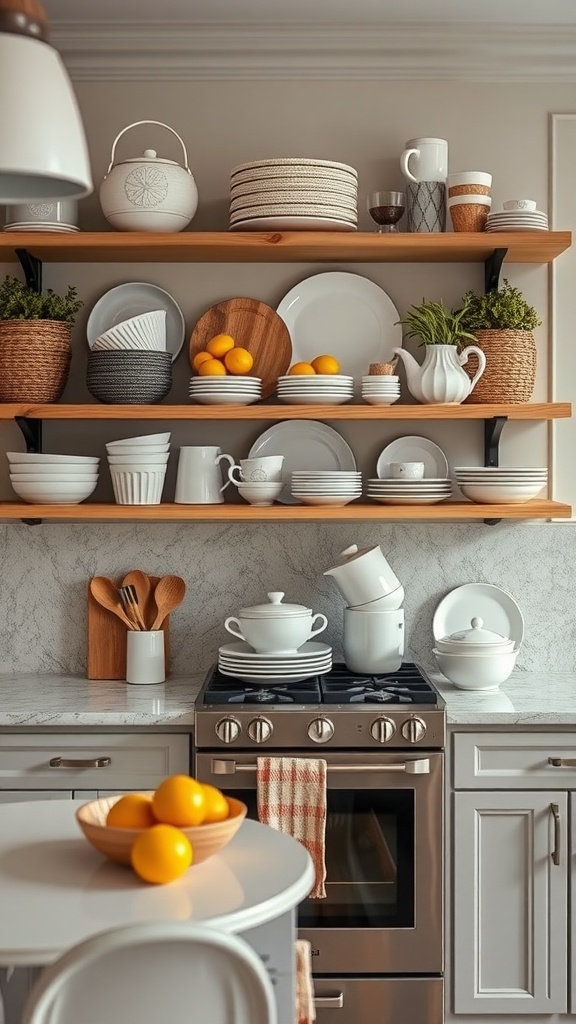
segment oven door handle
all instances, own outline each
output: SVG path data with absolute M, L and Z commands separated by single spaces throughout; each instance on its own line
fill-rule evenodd
M 317 1009 L 332 1008 L 334 1009 L 339 1008 L 343 1008 L 344 1004 L 344 994 L 341 992 L 333 996 L 316 996 L 314 999 L 314 1007 Z
M 418 774 L 430 774 L 430 758 L 420 758 L 391 764 L 361 764 L 337 765 L 327 764 L 328 773 L 395 773 Z M 242 772 L 253 773 L 257 771 L 257 764 L 240 764 L 231 759 L 211 759 L 211 772 L 215 775 L 231 775 Z

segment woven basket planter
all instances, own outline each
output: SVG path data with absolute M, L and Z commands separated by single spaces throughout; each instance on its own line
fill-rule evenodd
M 499 403 L 518 404 L 530 401 L 534 390 L 537 358 L 536 345 L 532 332 L 523 330 L 475 330 L 476 343 L 486 354 L 486 369 L 465 402 L 471 404 Z M 477 359 L 472 355 L 470 360 L 464 367 L 471 379 L 477 368 Z
M 13 402 L 49 403 L 59 401 L 68 378 L 71 359 L 71 326 L 65 322 L 50 320 L 9 320 L 0 322 L 0 402 Z

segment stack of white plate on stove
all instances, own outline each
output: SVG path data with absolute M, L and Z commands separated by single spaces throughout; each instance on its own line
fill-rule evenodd
M 526 502 L 536 497 L 546 485 L 548 476 L 547 468 L 493 467 L 455 467 L 454 472 L 455 479 L 464 496 L 473 502 L 487 504 L 491 503 L 514 504 Z
M 243 231 L 256 230 L 324 230 L 347 231 L 357 230 L 358 172 L 351 166 L 333 161 L 303 158 L 272 158 L 239 165 L 231 171 L 230 229 Z
M 341 404 L 351 400 L 354 394 L 354 377 L 340 374 L 315 374 L 313 375 L 287 375 L 278 377 L 277 396 L 283 402 L 287 404 Z
M 528 210 L 508 211 L 488 213 L 485 231 L 489 232 L 547 230 L 549 229 L 548 218 L 545 213 L 537 210 Z
M 253 683 L 295 682 L 330 671 L 332 664 L 332 649 L 329 645 L 314 641 L 305 642 L 295 653 L 258 653 L 246 642 L 239 641 L 220 646 L 218 653 L 218 668 L 222 674 Z
M 301 503 L 312 506 L 327 506 L 342 507 L 362 496 L 362 476 L 360 471 L 302 471 L 292 471 L 291 491 L 293 496 Z
M 378 405 L 388 405 L 392 404 L 398 400 L 400 396 L 400 378 L 396 375 L 367 375 L 362 377 L 362 385 L 361 392 L 363 400 L 369 404 Z
M 429 505 L 441 502 L 451 495 L 451 480 L 446 478 L 398 479 L 390 479 L 370 478 L 368 482 L 367 496 L 382 504 L 397 505 Z
M 192 376 L 189 385 L 189 397 L 195 403 L 211 405 L 220 404 L 247 405 L 259 400 L 262 395 L 262 378 L 254 377 L 226 375 L 228 376 Z

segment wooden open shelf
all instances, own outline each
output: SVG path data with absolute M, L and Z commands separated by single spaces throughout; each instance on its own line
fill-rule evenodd
M 0 404 L 0 421 L 12 420 L 16 417 L 49 420 L 271 420 L 306 419 L 337 421 L 354 420 L 479 420 L 506 417 L 511 420 L 547 420 L 571 417 L 572 411 L 571 402 L 552 403 L 494 404 L 449 404 L 411 405 L 397 403 L 391 406 L 374 406 L 366 404 L 330 405 L 292 405 L 259 403 L 249 406 L 167 405 L 40 404 L 12 403 Z
M 19 502 L 0 502 L 0 519 L 11 519 L 137 521 L 217 521 L 234 522 L 257 521 L 275 522 L 282 521 L 332 521 L 441 520 L 476 520 L 497 519 L 520 520 L 557 518 L 571 518 L 572 511 L 569 505 L 545 499 L 535 499 L 528 502 L 512 505 L 478 504 L 467 501 L 444 502 L 433 505 L 390 506 L 367 502 L 350 504 L 341 508 L 278 505 L 263 507 L 226 503 L 219 505 L 184 505 L 168 503 L 144 506 L 127 506 L 99 503 L 86 503 L 75 505 L 30 504 Z
M 497 247 L 507 249 L 506 261 L 513 263 L 548 264 L 571 246 L 570 231 L 447 233 L 382 235 L 375 232 L 188 232 L 176 233 L 120 232 L 82 232 L 66 234 L 45 232 L 0 232 L 0 263 L 17 261 L 16 248 L 25 249 L 38 260 L 54 262 L 130 262 L 158 263 L 169 262 L 321 262 L 325 261 L 356 262 L 478 262 L 489 258 Z

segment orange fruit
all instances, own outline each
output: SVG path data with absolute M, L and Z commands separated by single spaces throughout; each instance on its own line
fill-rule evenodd
M 137 875 L 145 881 L 155 884 L 164 884 L 175 880 L 182 876 L 191 865 L 193 860 L 193 849 L 188 839 L 182 831 L 169 824 L 157 824 L 139 834 L 134 842 L 131 852 L 131 864 Z
M 204 823 L 216 822 L 226 820 L 229 816 L 229 807 L 225 796 L 218 788 L 208 784 L 202 784 L 205 800 L 205 812 Z
M 199 372 L 199 368 L 202 363 L 212 358 L 212 356 L 207 351 L 204 350 L 197 352 L 192 361 L 192 365 L 193 369 Z
M 294 364 L 289 368 L 288 373 L 290 375 L 314 375 L 316 371 L 313 365 L 305 362 L 299 362 Z
M 145 829 L 157 823 L 152 807 L 152 799 L 144 794 L 134 793 L 122 796 L 109 810 L 106 820 L 107 827 L 135 829 Z
M 224 364 L 229 373 L 236 375 L 247 374 L 252 369 L 254 362 L 253 356 L 247 349 L 237 346 L 228 351 L 224 357 Z
M 218 376 L 227 375 L 227 370 L 223 363 L 218 359 L 211 357 L 208 360 L 202 361 L 198 368 L 198 375 L 203 376 Z
M 206 351 L 211 355 L 217 358 L 222 358 L 230 350 L 235 347 L 235 341 L 230 335 L 222 333 L 210 339 L 206 345 Z
M 181 827 L 201 825 L 204 821 L 205 807 L 205 797 L 202 784 L 189 776 L 176 774 L 167 778 L 156 789 L 152 797 L 152 804 L 154 813 L 158 821 Z
M 327 354 L 323 354 L 314 358 L 311 365 L 312 365 L 317 374 L 338 374 L 340 371 L 340 365 L 337 359 L 331 355 Z

